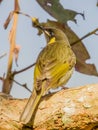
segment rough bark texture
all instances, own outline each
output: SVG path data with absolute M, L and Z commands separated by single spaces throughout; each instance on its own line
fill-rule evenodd
M 19 120 L 19 117 L 24 108 L 27 101 L 27 99 L 19 99 L 9 98 L 2 95 L 2 92 L 0 95 L 0 130 L 32 130 L 34 127 L 34 130 L 98 130 L 98 84 L 91 84 L 93 85 L 88 85 L 81 87 L 74 88 L 65 90 L 62 90 L 56 93 L 43 97 L 43 98 L 38 107 L 38 109 L 35 115 L 34 124 L 33 123 L 33 128 L 22 128 L 23 126 L 23 124 L 17 120 Z

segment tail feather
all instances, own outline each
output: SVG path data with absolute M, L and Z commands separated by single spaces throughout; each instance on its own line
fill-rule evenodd
M 26 105 L 22 114 L 21 113 L 20 121 L 24 123 L 25 124 L 30 123 L 28 122 L 32 121 L 34 113 L 39 103 L 41 98 L 45 92 L 45 89 L 47 86 L 46 87 L 47 81 L 44 81 L 41 86 L 41 90 L 38 91 L 38 92 L 34 89 L 36 88 L 34 88 L 32 93 Z
M 34 112 L 41 98 L 42 94 L 41 93 L 37 94 L 35 90 L 36 89 L 34 89 L 31 96 L 30 97 L 27 104 L 26 105 L 26 106 L 22 114 L 21 113 L 20 121 L 24 123 L 25 124 L 27 124 L 30 120 L 33 115 Z

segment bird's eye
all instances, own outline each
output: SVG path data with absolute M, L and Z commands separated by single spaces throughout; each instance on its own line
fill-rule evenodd
M 47 28 L 49 29 L 45 29 L 44 31 L 47 36 L 51 38 L 51 37 L 55 37 L 55 35 L 53 31 L 54 30 Z
M 50 29 L 49 28 L 49 33 L 51 37 L 54 37 L 54 32 Z

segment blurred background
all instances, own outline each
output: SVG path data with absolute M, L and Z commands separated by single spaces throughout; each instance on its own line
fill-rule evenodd
M 35 28 L 31 27 L 31 23 L 30 19 L 24 16 L 20 15 L 19 18 L 17 32 L 16 42 L 21 48 L 19 55 L 18 62 L 18 68 L 14 62 L 13 66 L 13 70 L 19 70 L 26 67 L 35 62 L 37 57 L 39 53 L 46 44 L 45 39 L 43 35 L 39 36 L 37 35 L 37 31 Z M 85 16 L 85 20 L 79 15 L 78 15 L 74 18 L 77 20 L 77 24 L 71 21 L 68 21 L 68 24 L 70 27 L 80 38 L 89 32 L 93 31 L 94 29 L 98 28 L 98 7 L 96 6 L 97 0 L 81 0 L 83 1 L 77 0 L 69 0 L 63 1 L 65 0 L 60 0 L 61 3 L 65 9 L 69 9 L 82 13 L 84 12 Z M 12 25 L 12 20 L 6 31 L 3 27 L 3 25 L 10 12 L 14 9 L 14 0 L 4 0 L 0 6 L 0 55 L 4 54 L 2 53 L 7 53 L 7 55 L 1 59 L 0 60 L 0 76 L 3 76 L 4 72 L 6 74 L 8 58 L 9 48 L 9 43 L 8 39 L 9 33 L 10 30 Z M 19 0 L 20 7 L 22 12 L 23 12 L 30 15 L 30 16 L 39 18 L 40 23 L 41 22 L 46 22 L 47 19 L 54 20 L 56 20 L 52 17 L 40 7 L 36 1 L 32 0 Z M 87 49 L 90 55 L 91 59 L 86 62 L 90 63 L 94 63 L 96 66 L 98 71 L 98 36 L 96 35 L 91 35 L 91 36 L 83 40 L 83 42 Z M 75 71 L 72 77 L 66 85 L 68 87 L 75 87 L 84 85 L 89 84 L 98 83 L 98 77 L 93 76 L 89 76 L 84 74 L 79 73 Z M 20 74 L 15 76 L 15 80 L 21 83 L 22 84 L 27 83 L 27 85 L 32 91 L 33 85 L 33 71 L 34 67 Z M 30 92 L 18 85 L 14 83 L 12 88 L 11 95 L 18 98 L 26 98 L 30 96 Z M 0 81 L 0 91 L 2 87 L 2 81 Z

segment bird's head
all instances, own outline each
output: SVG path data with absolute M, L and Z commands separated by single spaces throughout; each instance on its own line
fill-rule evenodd
M 43 31 L 46 37 L 48 43 L 52 43 L 56 41 L 63 40 L 67 40 L 67 38 L 65 34 L 62 30 L 56 28 L 50 27 L 45 27 Z

